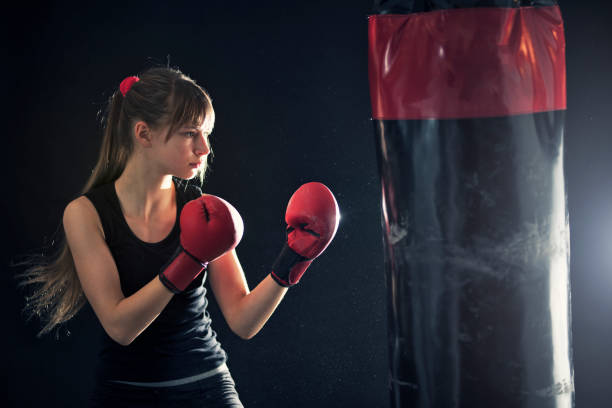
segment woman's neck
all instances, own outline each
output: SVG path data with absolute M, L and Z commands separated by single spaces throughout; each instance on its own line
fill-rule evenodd
M 115 189 L 125 216 L 131 218 L 137 218 L 146 221 L 160 214 L 168 211 L 174 209 L 176 190 L 171 175 L 165 175 L 157 174 L 151 169 L 147 169 L 145 165 L 135 160 L 130 160 L 121 175 L 115 182 Z

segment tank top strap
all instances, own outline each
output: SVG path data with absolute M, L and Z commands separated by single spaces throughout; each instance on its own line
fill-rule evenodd
M 180 209 L 182 209 L 182 206 L 189 201 L 197 198 L 202 195 L 202 191 L 200 187 L 194 184 L 191 184 L 184 180 L 176 178 L 173 178 L 178 196 L 178 201 L 180 205 Z
M 122 216 L 121 210 L 114 191 L 114 183 L 110 182 L 94 188 L 84 194 L 93 204 L 97 212 L 101 222 L 104 233 L 105 239 L 108 243 L 114 242 L 119 233 L 117 223 L 112 221 L 121 218 Z

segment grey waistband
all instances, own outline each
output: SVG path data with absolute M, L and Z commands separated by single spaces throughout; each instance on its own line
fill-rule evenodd
M 169 387 L 187 384 L 207 378 L 212 376 L 216 374 L 228 371 L 228 366 L 224 362 L 222 365 L 214 369 L 207 371 L 203 373 L 192 376 L 179 379 L 166 381 L 156 382 L 135 382 L 114 380 L 110 380 L 111 382 L 144 387 Z

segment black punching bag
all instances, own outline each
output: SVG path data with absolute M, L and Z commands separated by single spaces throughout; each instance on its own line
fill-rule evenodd
M 391 407 L 432 408 L 572 407 L 574 403 L 569 268 L 569 233 L 563 163 L 563 138 L 566 103 L 565 41 L 562 16 L 556 1 L 420 1 L 377 1 L 369 21 L 369 81 L 382 193 L 382 214 L 388 308 Z

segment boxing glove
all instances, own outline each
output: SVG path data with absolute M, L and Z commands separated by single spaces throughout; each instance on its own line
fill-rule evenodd
M 278 284 L 285 287 L 290 287 L 298 283 L 305 271 L 316 257 L 320 255 L 327 247 L 335 235 L 338 227 L 340 216 L 338 205 L 332 192 L 323 184 L 316 182 L 311 182 L 303 185 L 293 194 L 289 201 L 285 216 L 285 220 L 287 224 L 287 241 L 273 265 L 271 275 Z
M 209 263 L 237 246 L 243 234 L 243 222 L 237 210 L 226 201 L 213 195 L 204 195 L 185 204 L 180 215 L 180 244 L 175 253 L 159 273 L 160 280 L 168 289 L 175 293 L 180 293 L 196 278 Z

